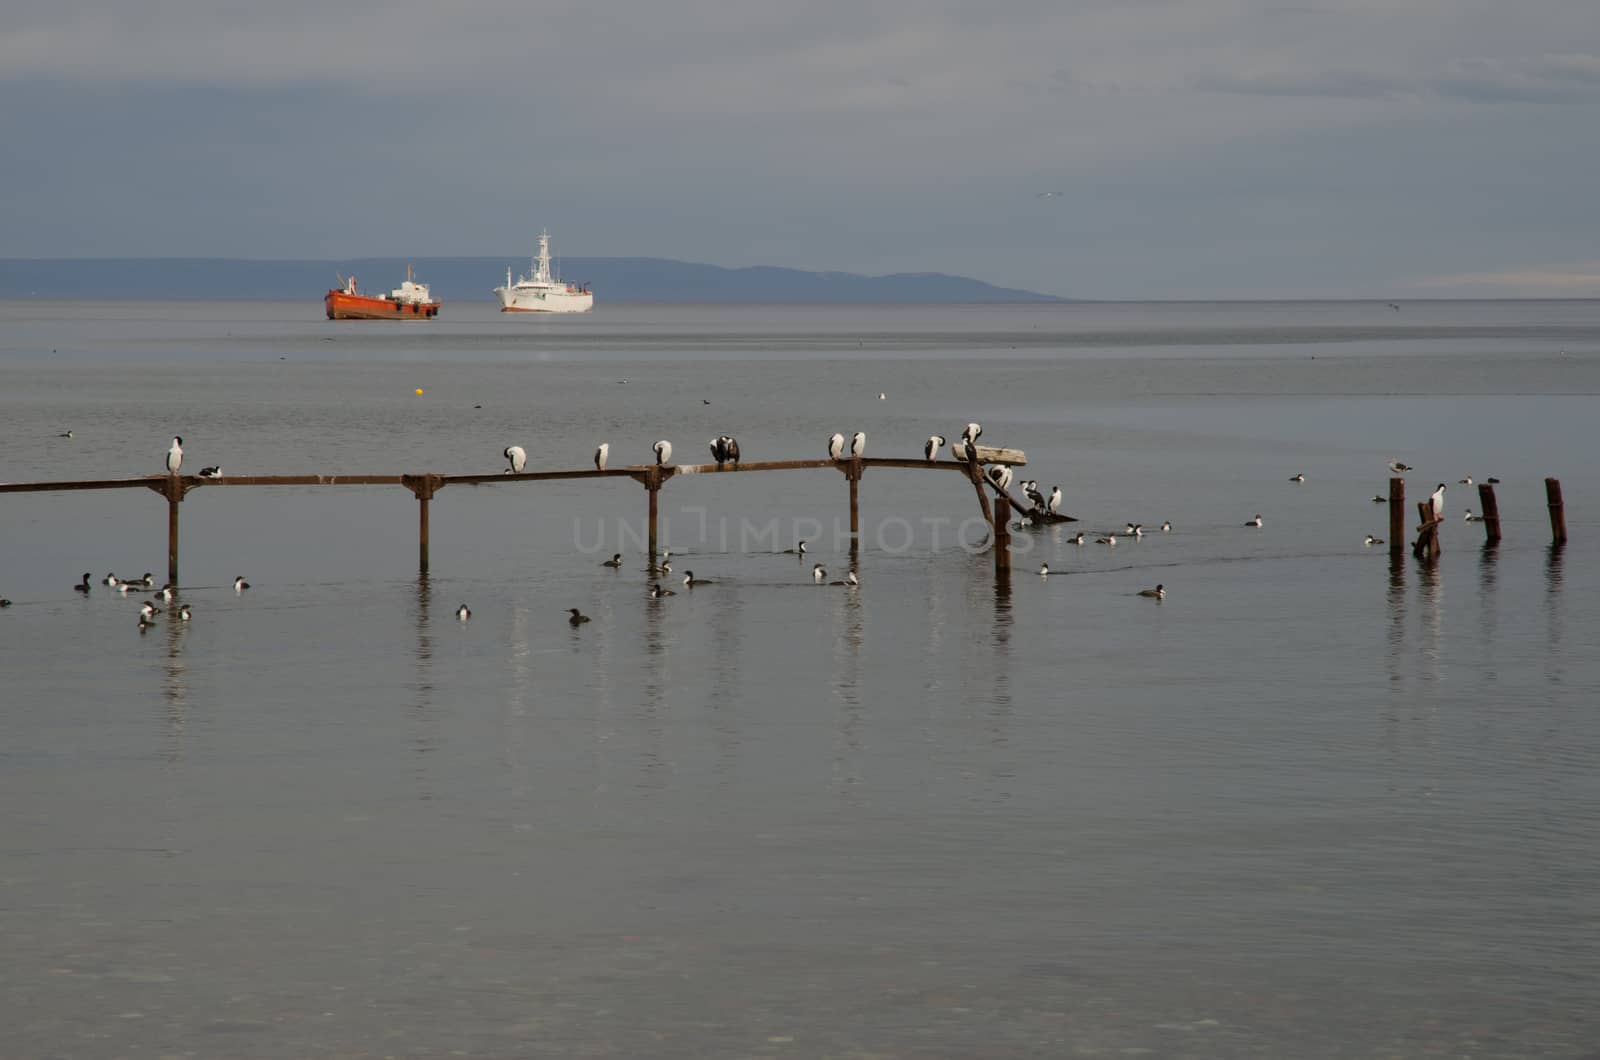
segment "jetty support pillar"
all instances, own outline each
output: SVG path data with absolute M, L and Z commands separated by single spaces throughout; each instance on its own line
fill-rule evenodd
M 1486 538 L 1486 544 L 1495 545 L 1501 540 L 1500 520 L 1494 486 L 1490 484 L 1484 483 L 1477 486 L 1479 495 Z
M 430 566 L 430 531 L 429 520 L 431 499 L 443 483 L 440 475 L 422 474 L 420 475 L 402 475 L 402 483 L 413 492 L 419 503 L 419 574 L 428 574 Z
M 1561 484 L 1557 478 L 1547 477 L 1545 483 L 1553 544 L 1562 545 L 1566 543 L 1567 537 Z
M 1389 484 L 1388 504 L 1389 512 L 1389 524 L 1388 535 L 1389 551 L 1393 557 L 1401 554 L 1404 546 L 1405 526 L 1404 506 L 1405 500 L 1405 481 L 1403 477 L 1391 477 Z

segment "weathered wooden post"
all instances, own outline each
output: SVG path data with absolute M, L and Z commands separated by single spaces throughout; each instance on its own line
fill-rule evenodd
M 1487 544 L 1497 544 L 1501 539 L 1501 533 L 1497 503 L 1493 484 L 1480 484 L 1477 486 L 1482 510 L 1481 518 L 1484 525 Z
M 1439 541 L 1437 532 L 1440 520 L 1434 516 L 1431 501 L 1418 502 L 1418 511 L 1420 523 L 1418 537 L 1413 547 L 1413 555 L 1420 559 L 1425 558 L 1431 563 L 1437 561 L 1442 550 Z
M 431 499 L 442 484 L 441 476 L 429 474 L 401 476 L 402 484 L 412 491 L 419 503 L 419 573 L 425 574 L 429 573 L 430 559 L 430 543 L 429 512 Z
M 846 472 L 849 483 L 850 552 L 853 560 L 857 555 L 859 550 L 859 524 L 858 485 L 862 470 L 861 457 L 853 457 Z
M 1011 567 L 1009 518 L 1011 513 L 1006 494 L 1002 493 L 1001 497 L 997 497 L 992 518 L 994 562 L 996 578 L 1003 578 L 1008 575 Z
M 1566 544 L 1567 536 L 1564 515 L 1564 506 L 1560 481 L 1552 477 L 1546 477 L 1545 482 L 1553 544 Z
M 167 583 L 175 587 L 179 584 L 179 507 L 190 484 L 177 474 L 170 474 L 167 478 L 155 481 L 147 481 L 146 485 L 168 501 L 168 564 Z
M 1405 536 L 1404 521 L 1405 482 L 1403 477 L 1392 477 L 1389 481 L 1389 527 L 1388 538 L 1391 555 L 1399 555 L 1403 549 L 1403 541 Z
M 658 519 L 658 495 L 662 479 L 660 465 L 648 469 L 645 483 L 648 493 L 648 565 L 653 568 L 657 563 Z

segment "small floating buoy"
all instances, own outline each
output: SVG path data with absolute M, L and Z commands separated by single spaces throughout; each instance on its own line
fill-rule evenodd
M 415 393 L 416 395 L 421 396 L 424 394 L 423 388 L 416 388 Z

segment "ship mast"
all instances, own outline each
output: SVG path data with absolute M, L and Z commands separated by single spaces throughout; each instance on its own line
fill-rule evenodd
M 548 230 L 541 232 L 539 247 L 539 251 L 537 275 L 537 280 L 544 283 L 551 282 Z

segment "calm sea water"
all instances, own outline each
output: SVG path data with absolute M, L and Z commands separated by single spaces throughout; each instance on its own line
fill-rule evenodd
M 225 474 L 496 472 L 514 442 L 537 468 L 582 467 L 603 438 L 616 465 L 647 460 L 657 437 L 696 462 L 717 433 L 737 435 L 748 460 L 822 456 L 830 432 L 866 430 L 869 455 L 919 455 L 925 437 L 981 421 L 1091 534 L 1172 520 L 1173 532 L 1079 549 L 1063 530 L 1022 533 L 1009 589 L 979 549 L 972 490 L 958 475 L 874 469 L 861 482 L 860 589 L 816 585 L 789 548 L 803 536 L 834 579 L 848 569 L 846 482 L 833 470 L 672 480 L 662 493 L 663 541 L 709 585 L 652 602 L 640 539 L 646 494 L 630 481 L 445 488 L 432 505 L 432 576 L 416 574 L 416 502 L 402 488 L 199 489 L 182 504 L 183 595 L 195 620 L 136 630 L 137 604 L 98 585 L 105 573 L 164 572 L 166 505 L 149 491 L 0 495 L 0 700 L 0 1055 L 23 1057 L 840 1056 L 1581 1057 L 1600 1049 L 1600 525 L 1599 302 L 1214 304 L 991 307 L 609 307 L 583 319 L 504 318 L 486 305 L 451 305 L 431 324 L 327 323 L 315 303 L 86 304 L 0 301 L 0 480 L 79 479 L 157 473 L 170 436 Z M 1391 458 L 1410 462 L 1413 500 L 1448 482 L 1443 557 L 1432 570 L 1362 543 L 1384 534 Z M 1505 542 L 1484 548 L 1468 477 L 1498 476 Z M 1563 480 L 1571 543 L 1551 549 L 1543 478 Z

